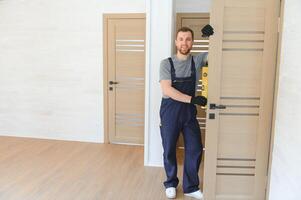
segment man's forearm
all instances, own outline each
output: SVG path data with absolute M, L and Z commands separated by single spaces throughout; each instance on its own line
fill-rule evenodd
M 172 87 L 170 87 L 165 90 L 164 95 L 165 95 L 175 100 L 186 103 L 190 103 L 191 100 L 191 96 L 185 94 Z
M 186 103 L 190 103 L 202 106 L 205 106 L 207 103 L 207 98 L 202 96 L 198 96 L 192 97 L 183 93 L 179 91 L 175 88 L 171 86 L 171 81 L 169 80 L 162 80 L 161 82 L 160 80 L 162 90 L 164 95 L 169 97 L 177 101 Z

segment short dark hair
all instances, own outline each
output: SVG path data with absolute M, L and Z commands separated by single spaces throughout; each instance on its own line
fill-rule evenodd
M 182 27 L 178 29 L 176 35 L 176 39 L 177 37 L 179 32 L 191 32 L 192 37 L 192 41 L 194 38 L 194 34 L 193 30 L 188 27 Z

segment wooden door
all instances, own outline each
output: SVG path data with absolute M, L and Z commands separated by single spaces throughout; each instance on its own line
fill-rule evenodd
M 215 29 L 215 35 L 210 38 L 208 84 L 209 103 L 207 113 L 205 153 L 204 192 L 206 200 L 264 200 L 265 196 L 271 126 L 275 70 L 276 66 L 277 32 L 279 5 L 279 0 L 212 0 L 212 10 L 210 14 L 211 24 Z M 209 104 L 214 104 L 221 107 L 226 106 L 226 109 L 219 109 Z
M 201 52 L 208 52 L 209 42 L 208 38 L 203 38 L 201 34 L 201 30 L 205 25 L 210 23 L 209 22 L 210 18 L 208 13 L 177 13 L 177 29 L 181 28 L 182 27 L 187 27 L 191 28 L 194 32 L 194 42 L 193 47 L 191 51 L 192 55 L 195 55 Z M 203 145 L 205 141 L 206 119 L 206 108 L 197 106 L 197 108 L 198 112 L 197 117 L 200 127 L 202 134 L 202 139 Z M 206 76 L 207 66 L 201 66 L 203 67 L 200 73 L 200 78 L 197 90 L 197 94 L 207 96 L 207 85 Z M 178 146 L 179 148 L 183 148 L 184 146 L 183 137 L 181 134 L 178 142 Z
M 105 88 L 106 94 L 105 98 L 106 112 L 106 130 L 108 134 L 107 140 L 111 143 L 134 144 L 143 144 L 144 138 L 144 106 L 145 64 L 145 14 L 110 14 L 104 16 L 105 33 L 104 37 L 104 41 L 106 45 L 105 61 Z

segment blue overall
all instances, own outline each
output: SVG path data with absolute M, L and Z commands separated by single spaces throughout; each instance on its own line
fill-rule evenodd
M 162 98 L 160 113 L 161 123 L 160 128 L 164 153 L 163 152 L 164 163 L 167 179 L 164 183 L 165 188 L 178 186 L 179 180 L 177 175 L 176 145 L 180 133 L 182 130 L 184 141 L 185 155 L 183 177 L 183 189 L 184 193 L 190 193 L 199 190 L 199 182 L 198 173 L 203 149 L 201 139 L 201 134 L 198 122 L 196 118 L 197 110 L 195 105 L 181 102 L 168 98 Z M 191 66 L 191 77 L 176 77 L 174 65 L 172 59 L 168 58 L 171 66 L 171 75 L 172 87 L 183 93 L 191 96 L 195 96 L 196 71 L 194 62 L 192 57 Z

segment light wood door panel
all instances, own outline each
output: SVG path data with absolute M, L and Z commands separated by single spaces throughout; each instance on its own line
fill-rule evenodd
M 120 15 L 107 15 L 107 72 L 107 81 L 106 88 L 108 101 L 107 102 L 108 107 L 107 114 L 108 122 L 107 130 L 109 134 L 109 143 L 136 144 L 143 145 L 144 137 L 144 110 L 145 62 L 145 14 L 128 14 Z
M 221 90 L 221 96 L 237 97 L 241 96 L 242 97 L 258 97 L 260 92 L 260 86 L 262 58 L 262 52 L 254 51 L 242 51 L 236 50 L 238 51 L 224 51 L 222 60 L 223 66 L 221 73 L 221 83 L 222 81 Z M 238 57 L 240 59 L 234 59 Z
M 215 29 L 215 34 L 210 38 L 208 84 L 209 104 L 213 103 L 225 105 L 226 109 L 221 110 L 208 108 L 206 126 L 204 189 L 205 199 L 214 200 L 265 200 L 265 195 L 269 148 L 272 114 L 274 77 L 275 79 L 277 43 L 277 26 L 280 0 L 257 0 L 253 1 L 239 0 L 212 0 L 212 10 L 210 14 L 211 24 Z M 209 119 L 210 114 L 215 115 L 215 119 Z

